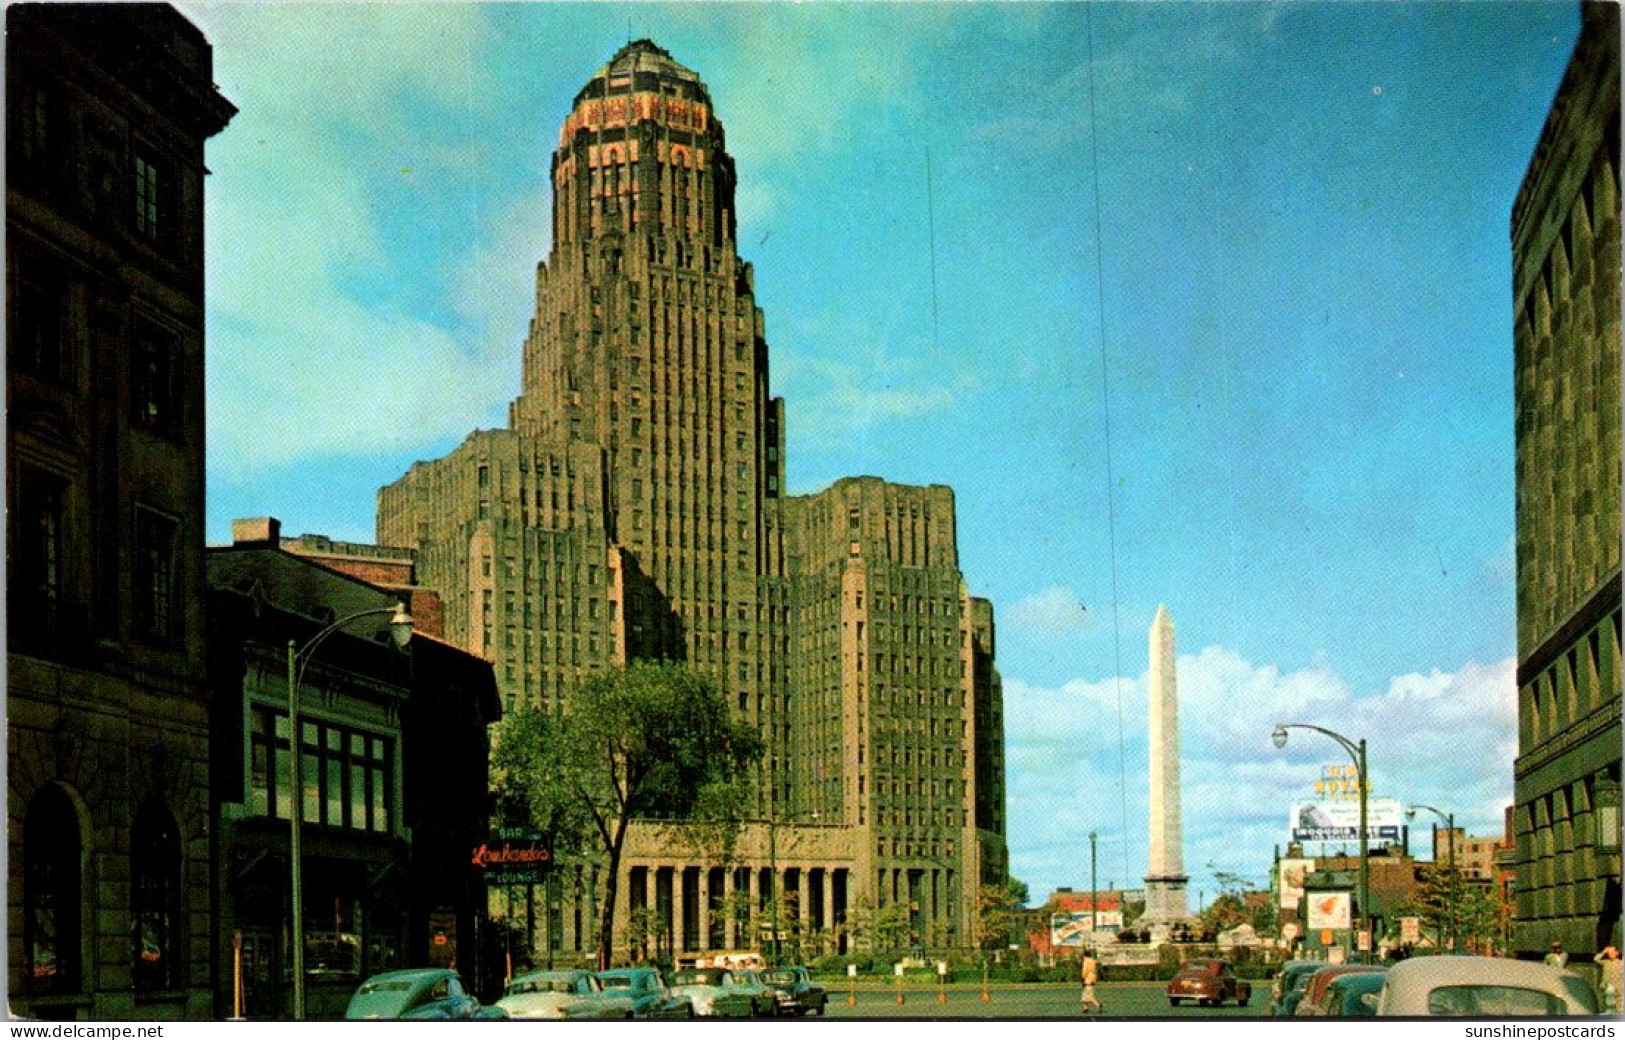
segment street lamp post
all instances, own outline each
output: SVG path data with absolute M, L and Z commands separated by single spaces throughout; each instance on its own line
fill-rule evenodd
M 1446 911 L 1440 922 L 1440 929 L 1443 934 L 1442 944 L 1447 938 L 1449 948 L 1453 951 L 1459 941 L 1456 926 L 1456 880 L 1455 831 L 1453 813 L 1445 813 L 1430 805 L 1417 803 L 1406 808 L 1407 820 L 1414 820 L 1417 810 L 1424 809 L 1432 813 L 1447 826 L 1447 870 Z M 1437 851 L 1436 835 L 1433 844 L 1434 856 Z
M 293 967 L 293 1016 L 296 1021 L 304 1020 L 305 1000 L 301 829 L 304 801 L 304 780 L 301 763 L 301 741 L 298 691 L 304 670 L 321 643 L 330 635 L 345 625 L 365 617 L 389 615 L 392 639 L 398 649 L 404 649 L 411 635 L 414 623 L 403 602 L 394 606 L 361 611 L 336 620 L 320 631 L 301 648 L 290 638 L 287 647 L 287 692 L 290 727 L 290 793 L 291 927 Z
M 779 939 L 781 909 L 779 905 L 776 848 L 776 829 L 779 822 L 770 803 L 768 819 L 770 869 L 768 903 L 772 932 L 769 962 L 770 967 L 777 967 L 780 950 Z M 811 810 L 806 817 L 812 821 L 817 821 L 821 814 L 819 810 Z M 793 823 L 800 819 L 801 814 L 793 813 L 782 822 Z
M 1370 940 L 1369 865 L 1368 830 L 1368 784 L 1366 742 L 1364 738 L 1356 742 L 1328 729 L 1310 724 L 1294 723 L 1276 724 L 1271 739 L 1278 750 L 1286 746 L 1289 729 L 1305 729 L 1314 731 L 1333 739 L 1350 754 L 1356 766 L 1359 798 L 1360 894 L 1360 911 L 1361 931 L 1368 936 L 1368 945 L 1374 945 Z M 1371 951 L 1366 950 L 1362 959 L 1369 964 Z
M 1097 832 L 1091 831 L 1089 835 L 1091 856 L 1090 942 L 1091 946 L 1097 942 L 1098 912 L 1098 892 L 1096 868 L 1096 850 Z

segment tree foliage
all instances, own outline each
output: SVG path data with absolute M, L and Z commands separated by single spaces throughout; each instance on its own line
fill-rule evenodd
M 753 729 L 731 720 L 727 701 L 704 675 L 673 663 L 634 662 L 629 666 L 592 677 L 572 693 L 562 716 L 531 706 L 512 713 L 502 723 L 493 759 L 504 800 L 523 808 L 535 825 L 552 833 L 556 847 L 598 851 L 607 858 L 607 877 L 600 915 L 599 964 L 607 969 L 613 953 L 614 908 L 620 858 L 628 826 L 634 820 L 659 820 L 701 824 L 698 833 L 721 826 L 713 835 L 728 834 L 747 802 L 745 784 L 764 747 Z
M 1028 894 L 1028 886 L 1012 876 L 1002 884 L 983 884 L 977 891 L 975 934 L 977 946 L 983 949 L 1001 949 L 1012 940 L 1011 932 L 1016 923 L 1019 911 L 1024 909 Z

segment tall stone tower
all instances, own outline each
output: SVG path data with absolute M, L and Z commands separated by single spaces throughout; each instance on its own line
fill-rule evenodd
M 730 865 L 703 862 L 670 828 L 637 827 L 623 857 L 625 909 L 651 908 L 677 951 L 757 943 L 753 926 L 722 910 L 736 892 L 759 908 L 770 892 L 790 892 L 808 930 L 833 931 L 857 905 L 906 903 L 918 942 L 967 944 L 976 885 L 1005 875 L 1002 708 L 990 603 L 970 597 L 958 568 L 952 491 L 852 477 L 810 496 L 784 494 L 784 401 L 771 395 L 763 317 L 754 300 L 751 267 L 735 251 L 735 166 L 704 82 L 651 41 L 625 45 L 576 95 L 552 160 L 553 246 L 536 273 L 536 307 L 524 348 L 521 388 L 504 430 L 477 431 L 445 459 L 421 463 L 379 495 L 379 541 L 417 550 L 420 580 L 443 593 L 447 636 L 494 659 L 506 703 L 559 710 L 577 680 L 637 657 L 680 659 L 713 676 L 740 717 L 757 726 L 768 746 L 755 814 Z M 545 921 L 555 948 L 590 949 L 596 865 L 561 861 L 564 891 Z
M 1190 920 L 1185 888 L 1188 878 L 1183 871 L 1180 783 L 1180 754 L 1175 635 L 1170 615 L 1165 606 L 1160 604 L 1149 634 L 1150 653 L 1149 668 L 1149 871 L 1146 877 L 1146 907 L 1142 923 L 1151 930 L 1154 942 L 1163 940 L 1172 926 Z

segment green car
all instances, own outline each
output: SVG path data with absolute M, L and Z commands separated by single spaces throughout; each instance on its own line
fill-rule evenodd
M 449 969 L 413 969 L 388 972 L 371 977 L 360 986 L 350 1000 L 345 1016 L 347 1020 L 403 1019 L 408 1020 L 467 1020 L 479 1016 L 481 1009 L 478 1000 L 468 993 L 456 971 Z

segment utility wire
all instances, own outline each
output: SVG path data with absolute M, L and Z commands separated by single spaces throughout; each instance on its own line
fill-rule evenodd
M 1120 807 L 1122 833 L 1125 837 L 1122 846 L 1125 879 L 1129 877 L 1127 796 L 1119 612 L 1113 468 L 1103 271 L 1104 266 L 1101 225 L 1101 200 L 1096 105 L 1095 67 L 1093 41 L 1092 0 L 1085 2 L 1089 92 L 1089 111 L 1096 261 L 1097 318 L 1100 354 L 1107 494 L 1114 674 L 1117 714 Z

